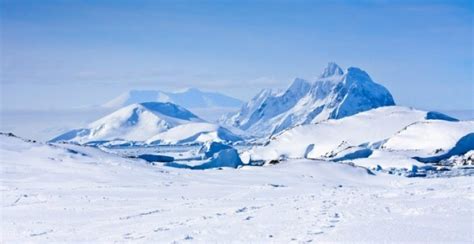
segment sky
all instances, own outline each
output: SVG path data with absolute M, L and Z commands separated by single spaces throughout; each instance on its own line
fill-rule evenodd
M 312 81 L 320 74 L 328 62 L 334 61 L 344 68 L 355 66 L 366 70 L 374 80 L 388 88 L 398 104 L 427 109 L 474 109 L 473 52 L 473 3 L 469 1 L 383 1 L 204 1 L 48 1 L 0 0 L 1 43 L 1 110 L 28 109 L 50 109 L 69 108 L 101 104 L 130 89 L 155 89 L 174 91 L 190 87 L 218 91 L 247 101 L 262 88 L 286 88 L 296 76 Z

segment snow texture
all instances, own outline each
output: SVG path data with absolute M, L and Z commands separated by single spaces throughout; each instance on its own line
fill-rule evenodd
M 425 179 L 400 177 L 383 174 L 371 175 L 365 169 L 344 164 L 307 160 L 292 160 L 268 167 L 241 167 L 237 169 L 227 168 L 220 170 L 193 170 L 146 164 L 141 160 L 124 158 L 89 147 L 67 144 L 51 144 L 35 143 L 10 136 L 0 135 L 1 194 L 1 243 L 85 242 L 89 243 L 140 242 L 180 243 L 189 241 L 203 243 L 239 242 L 243 243 L 364 242 L 378 243 L 391 242 L 426 242 L 473 243 L 472 221 L 474 200 L 471 177 Z M 219 157 L 227 157 L 230 153 L 219 152 Z

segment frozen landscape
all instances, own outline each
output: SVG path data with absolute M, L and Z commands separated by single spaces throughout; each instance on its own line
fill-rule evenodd
M 139 97 L 129 98 L 123 95 L 107 104 L 121 104 L 117 110 L 87 125 L 56 136 L 47 142 L 31 140 L 7 132 L 0 135 L 2 210 L 2 241 L 7 242 L 179 242 L 275 242 L 279 243 L 326 242 L 472 242 L 474 238 L 473 225 L 474 207 L 474 121 L 462 121 L 438 112 L 398 106 L 387 89 L 371 80 L 367 73 L 357 68 L 342 69 L 334 63 L 330 63 L 314 83 L 297 79 L 284 92 L 262 91 L 237 112 L 224 116 L 216 122 L 204 120 L 182 106 L 153 97 L 146 101 Z
M 472 0 L 359 0 L 315 1 L 261 0 L 257 1 L 127 0 L 114 1 L 0 0 L 0 243 L 321 243 L 474 243 L 474 27 L 474 6 Z
M 131 241 L 148 242 L 226 242 L 231 240 L 238 242 L 287 242 L 358 241 L 381 242 L 385 241 L 460 242 L 471 242 L 473 238 L 472 228 L 473 182 L 472 177 L 434 178 L 409 178 L 378 172 L 370 172 L 366 169 L 345 164 L 317 160 L 299 159 L 288 160 L 279 164 L 261 167 L 245 166 L 238 169 L 226 168 L 222 170 L 196 170 L 167 167 L 160 164 L 151 165 L 141 160 L 127 159 L 92 148 L 68 144 L 50 144 L 29 142 L 15 137 L 1 135 L 2 175 L 2 238 L 4 242 L 127 242 Z

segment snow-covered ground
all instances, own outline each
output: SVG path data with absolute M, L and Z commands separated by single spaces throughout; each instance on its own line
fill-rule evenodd
M 44 144 L 27 142 L 15 137 L 0 135 L 1 193 L 1 243 L 48 242 L 126 242 L 130 241 L 147 242 L 249 242 L 266 243 L 271 242 L 286 243 L 338 241 L 353 242 L 359 241 L 376 243 L 408 241 L 429 242 L 459 242 L 472 243 L 474 239 L 473 225 L 474 221 L 474 182 L 472 177 L 436 178 L 407 178 L 380 173 L 371 176 L 366 169 L 343 164 L 302 159 L 286 161 L 276 165 L 257 167 L 246 166 L 238 169 L 208 170 L 191 170 L 146 164 L 143 160 L 123 158 L 94 148 L 65 144 Z

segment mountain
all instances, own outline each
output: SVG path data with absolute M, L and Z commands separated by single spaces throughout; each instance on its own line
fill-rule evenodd
M 344 71 L 335 63 L 329 63 L 319 78 L 312 82 L 297 78 L 284 92 L 276 93 L 269 90 L 264 90 L 243 106 L 238 112 L 221 117 L 220 123 L 236 127 L 256 135 L 276 134 L 286 129 L 297 125 L 313 123 L 329 119 L 338 119 L 356 114 L 360 112 L 383 106 L 395 105 L 392 95 L 385 87 L 374 82 L 366 72 L 358 68 L 351 67 Z
M 408 161 L 407 167 L 418 164 L 412 157 L 419 156 L 431 156 L 454 147 L 464 136 L 474 132 L 474 123 L 470 121 L 457 121 L 443 114 L 423 111 L 405 107 L 393 106 L 387 106 L 374 109 L 336 120 L 328 120 L 313 124 L 297 126 L 272 137 L 266 145 L 253 148 L 248 152 L 254 160 L 277 160 L 281 158 L 301 158 L 326 159 L 338 161 L 347 160 L 359 164 L 355 159 L 359 158 L 378 157 L 370 162 L 365 159 L 363 167 L 370 164 L 380 165 L 386 160 L 386 165 L 402 164 Z
M 70 131 L 59 136 L 51 140 L 52 142 L 63 141 L 71 141 L 80 143 L 117 140 L 138 141 L 142 141 L 146 140 L 152 136 L 176 126 L 183 124 L 195 122 L 205 122 L 189 111 L 182 107 L 171 103 L 149 102 L 144 103 L 138 103 L 129 105 L 114 112 L 94 122 L 90 123 L 87 127 Z
M 153 102 L 170 102 L 184 107 L 188 109 L 199 108 L 229 107 L 238 107 L 242 105 L 242 101 L 219 93 L 202 91 L 195 88 L 191 88 L 181 92 L 167 92 L 156 90 L 132 90 L 122 94 L 101 106 L 108 108 L 120 108 L 134 103 Z

